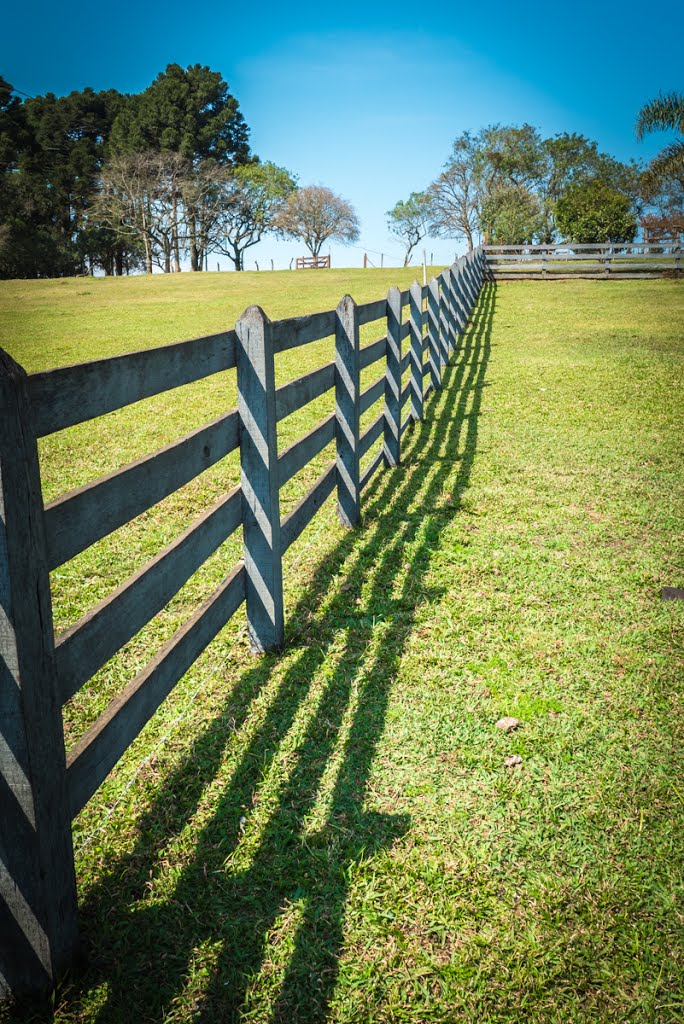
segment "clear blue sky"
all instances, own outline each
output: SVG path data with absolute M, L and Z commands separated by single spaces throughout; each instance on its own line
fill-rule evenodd
M 384 211 L 426 185 L 441 171 L 454 137 L 466 128 L 475 131 L 490 123 L 533 123 L 546 135 L 564 131 L 584 133 L 617 158 L 651 157 L 667 139 L 660 135 L 637 145 L 632 129 L 639 106 L 660 91 L 684 90 L 684 62 L 679 51 L 684 32 L 684 7 L 679 2 L 655 7 L 602 0 L 558 4 L 483 2 L 456 3 L 344 2 L 338 8 L 327 0 L 317 4 L 263 0 L 204 3 L 176 2 L 61 5 L 38 0 L 31 4 L 14 4 L 6 10 L 0 50 L 0 73 L 26 94 L 64 93 L 87 86 L 133 92 L 142 90 L 169 63 L 203 63 L 222 73 L 237 98 L 250 130 L 253 151 L 294 171 L 302 185 L 324 183 L 353 203 L 361 219 L 362 235 L 358 250 L 332 245 L 333 265 L 361 266 L 364 247 L 376 263 L 384 251 L 386 265 L 400 262 L 401 245 L 387 233 Z M 299 244 L 267 240 L 250 253 L 265 266 L 272 256 L 279 268 L 304 251 Z M 449 242 L 426 241 L 437 262 L 451 261 L 458 246 Z

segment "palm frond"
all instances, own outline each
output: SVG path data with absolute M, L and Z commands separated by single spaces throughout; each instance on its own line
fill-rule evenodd
M 671 129 L 684 134 L 684 95 L 674 92 L 665 95 L 661 94 L 655 99 L 645 104 L 639 112 L 635 126 L 637 140 L 641 140 L 646 133 L 657 130 L 664 130 Z
M 684 140 L 677 140 L 666 147 L 652 160 L 649 166 L 649 171 L 660 178 L 665 177 L 670 177 L 678 180 L 684 182 Z

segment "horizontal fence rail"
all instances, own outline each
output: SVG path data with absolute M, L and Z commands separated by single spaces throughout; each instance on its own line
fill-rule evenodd
M 490 280 L 541 279 L 565 279 L 586 277 L 600 279 L 647 279 L 671 276 L 679 277 L 681 273 L 681 247 L 677 241 L 662 243 L 559 243 L 551 245 L 488 245 L 483 247 L 487 275 Z
M 29 376 L 0 349 L 0 821 L 0 991 L 20 997 L 48 992 L 78 954 L 78 921 L 71 823 L 189 668 L 244 603 L 253 648 L 261 652 L 284 642 L 282 557 L 335 490 L 341 523 L 353 527 L 361 522 L 361 494 L 380 467 L 399 465 L 403 432 L 423 417 L 426 398 L 441 387 L 444 371 L 473 312 L 488 266 L 479 248 L 430 281 L 361 305 L 346 295 L 336 309 L 273 322 L 255 305 L 246 310 L 232 331 Z M 43 505 L 37 439 L 217 373 L 236 370 L 239 406 L 162 449 Z M 239 450 L 241 481 L 133 575 L 57 637 L 53 629 L 49 573 L 146 511 L 235 450 Z M 242 530 L 242 557 L 220 584 L 91 725 L 66 756 L 62 707 L 166 605 L 235 531 Z M 276 389 L 275 355 L 328 337 L 335 340 L 335 359 Z M 278 450 L 278 422 L 332 391 L 335 409 L 283 451 Z M 333 444 L 335 455 L 291 511 L 281 520 L 279 490 Z M 378 322 L 377 340 L 360 347 L 359 328 Z M 361 371 L 383 360 L 379 375 L 361 391 Z M 380 410 L 363 430 L 360 419 L 382 400 Z

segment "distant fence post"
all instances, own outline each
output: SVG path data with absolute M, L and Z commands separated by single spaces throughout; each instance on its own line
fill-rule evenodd
M 470 255 L 469 268 L 469 272 L 471 283 L 471 292 L 470 313 L 473 310 L 478 298 L 481 285 L 479 258 L 477 251 L 473 251 Z
M 19 998 L 50 993 L 60 975 L 75 959 L 78 947 L 78 917 L 71 828 L 66 791 L 66 764 L 60 699 L 57 693 L 53 627 L 37 447 L 32 429 L 24 370 L 0 349 L 0 611 L 0 997 L 7 992 Z
M 447 362 L 449 362 L 456 349 L 456 343 L 458 331 L 458 325 L 456 309 L 456 300 L 454 286 L 456 270 L 455 271 L 455 264 L 450 268 L 445 269 L 444 274 L 444 280 L 446 295 L 447 327 L 447 351 L 446 349 Z
M 448 284 L 447 286 L 448 275 L 448 271 L 442 271 L 438 279 L 440 287 L 439 292 L 439 360 L 440 382 L 443 376 L 445 366 L 449 360 L 449 343 L 448 339 L 449 331 Z
M 473 250 L 467 254 L 464 266 L 464 274 L 467 285 L 468 293 L 468 318 L 469 318 L 475 303 L 478 292 L 478 287 L 476 281 L 475 254 Z
M 237 376 L 241 430 L 240 439 L 241 477 L 243 517 L 244 554 L 246 573 L 246 604 L 249 634 L 253 647 L 261 652 L 282 644 L 284 637 L 284 623 L 275 393 L 274 357 L 271 322 L 259 306 L 250 306 L 236 324 L 237 343 Z
M 462 329 L 465 330 L 469 317 L 472 299 L 472 284 L 469 274 L 469 266 L 467 257 L 464 257 L 460 266 L 460 290 L 462 309 L 462 318 L 463 322 Z
M 398 288 L 394 287 L 389 290 L 387 298 L 387 349 L 385 393 L 384 452 L 387 466 L 397 466 L 400 462 L 401 387 L 401 293 Z
M 338 504 L 338 514 L 343 526 L 354 527 L 360 523 L 360 471 L 359 467 L 360 421 L 360 380 L 359 327 L 357 306 L 351 296 L 345 295 L 337 306 L 336 315 L 336 374 L 336 445 Z
M 432 387 L 436 392 L 441 386 L 441 379 L 439 349 L 439 281 L 433 277 L 428 284 L 428 354 Z
M 410 289 L 410 329 L 412 397 L 411 401 L 412 417 L 416 420 L 422 420 L 423 416 L 423 313 L 422 286 L 415 280 Z
M 463 264 L 457 264 L 452 269 L 451 281 L 452 283 L 452 299 L 455 311 L 455 331 L 456 337 L 463 334 L 467 318 L 466 315 L 466 305 L 463 290 Z

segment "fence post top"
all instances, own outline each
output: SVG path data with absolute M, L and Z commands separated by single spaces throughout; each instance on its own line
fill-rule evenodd
M 261 307 L 257 305 L 250 305 L 243 313 L 236 324 L 236 329 L 243 323 L 247 325 L 251 322 L 256 322 L 266 324 L 270 323 L 270 320 Z
M 391 298 L 395 300 L 397 296 L 401 297 L 401 291 L 397 286 L 392 286 L 388 291 L 387 295 L 389 300 Z
M 340 300 L 336 308 L 338 312 L 351 311 L 356 309 L 357 304 L 351 295 L 347 293 Z
M 27 377 L 26 372 L 23 367 L 14 360 L 10 354 L 0 347 L 0 379 L 10 380 L 8 381 L 23 379 Z

